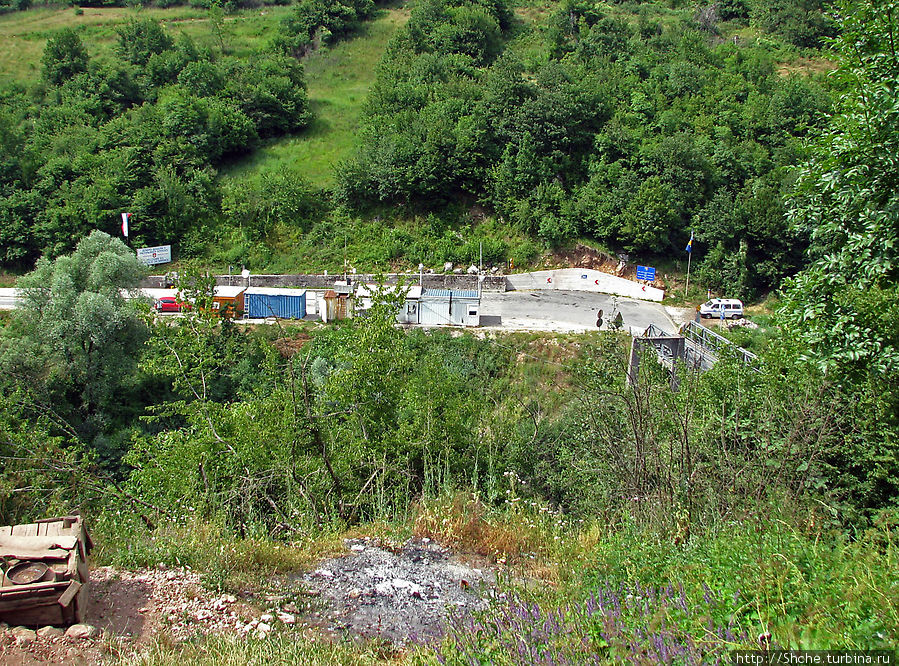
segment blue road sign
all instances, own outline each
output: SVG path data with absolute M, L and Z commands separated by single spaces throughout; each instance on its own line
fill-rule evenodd
M 637 268 L 636 276 L 638 280 L 655 281 L 656 269 L 653 267 L 642 266 L 638 265 Z

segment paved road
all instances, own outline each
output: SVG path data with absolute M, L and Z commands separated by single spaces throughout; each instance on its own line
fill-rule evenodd
M 15 294 L 16 290 L 13 288 L 0 288 L 0 310 L 7 310 L 14 309 L 17 305 L 17 299 Z
M 606 320 L 616 307 L 622 314 L 625 329 L 639 334 L 652 323 L 666 330 L 672 330 L 676 328 L 661 304 L 604 294 L 578 291 L 525 291 L 501 293 L 487 292 L 482 293 L 481 326 L 516 330 L 550 330 L 564 332 L 576 332 L 596 329 L 596 312 L 602 308 Z
M 524 330 L 570 332 L 578 332 L 596 330 L 596 314 L 599 309 L 604 310 L 606 322 L 616 308 L 622 313 L 625 329 L 635 333 L 642 333 L 649 324 L 653 323 L 665 330 L 677 330 L 661 304 L 592 292 L 551 290 L 545 291 L 483 292 L 482 296 L 481 319 L 482 327 L 506 330 Z M 0 289 L 0 309 L 11 309 L 16 307 L 15 289 Z M 174 295 L 174 290 L 144 289 L 145 295 L 154 298 L 164 295 Z M 308 298 L 309 314 L 315 313 L 315 298 Z

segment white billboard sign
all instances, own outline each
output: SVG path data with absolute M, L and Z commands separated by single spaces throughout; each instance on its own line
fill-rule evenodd
M 137 248 L 137 258 L 144 263 L 148 265 L 162 264 L 171 262 L 171 244 L 157 247 Z

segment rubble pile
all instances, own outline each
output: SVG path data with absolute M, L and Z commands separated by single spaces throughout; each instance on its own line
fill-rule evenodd
M 486 604 L 484 592 L 493 593 L 494 574 L 490 570 L 469 566 L 451 557 L 449 551 L 426 538 L 410 540 L 398 547 L 389 547 L 376 539 L 365 538 L 344 540 L 350 555 L 323 562 L 319 568 L 303 576 L 304 582 L 320 597 L 321 607 L 312 622 L 327 632 L 351 634 L 360 637 L 378 638 L 401 644 L 413 640 L 424 640 L 441 636 L 449 609 L 464 613 L 483 608 Z
M 754 322 L 748 319 L 744 318 L 729 321 L 725 324 L 728 330 L 732 330 L 738 328 L 756 329 L 760 326 Z
M 400 645 L 413 641 L 426 641 L 441 636 L 449 612 L 465 613 L 484 608 L 489 597 L 497 597 L 494 572 L 461 562 L 446 549 L 425 538 L 394 544 L 371 538 L 345 540 L 347 555 L 323 561 L 311 572 L 269 579 L 268 593 L 246 590 L 236 594 L 221 594 L 204 589 L 200 574 L 187 568 L 159 567 L 134 571 L 101 566 L 91 572 L 91 602 L 85 622 L 67 628 L 0 625 L 0 666 L 9 663 L 50 664 L 97 663 L 109 649 L 136 649 L 162 635 L 175 643 L 210 634 L 226 634 L 263 639 L 279 632 L 299 631 L 384 640 Z

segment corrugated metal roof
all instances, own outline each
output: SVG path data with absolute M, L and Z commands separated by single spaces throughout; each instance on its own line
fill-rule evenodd
M 455 299 L 478 299 L 478 291 L 466 290 L 429 289 L 424 290 L 421 294 L 425 297 L 447 298 L 451 297 Z
M 262 287 L 250 287 L 244 292 L 248 295 L 254 294 L 261 295 L 269 295 L 276 296 L 280 295 L 289 296 L 300 296 L 306 293 L 306 289 L 290 288 Z

